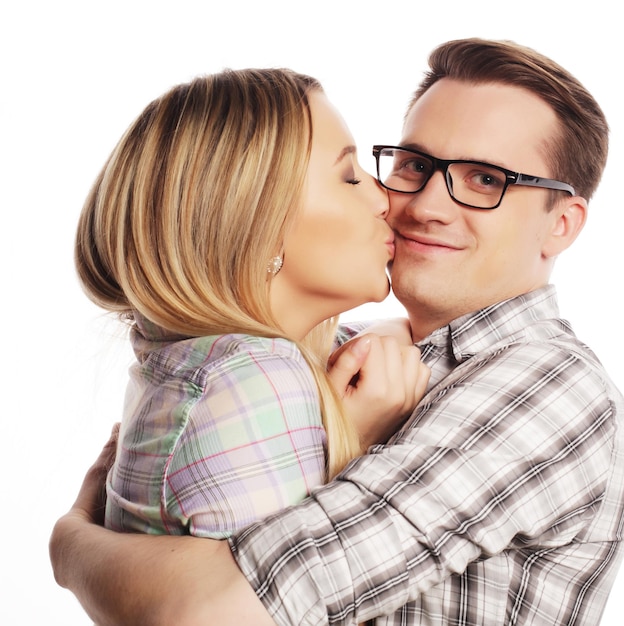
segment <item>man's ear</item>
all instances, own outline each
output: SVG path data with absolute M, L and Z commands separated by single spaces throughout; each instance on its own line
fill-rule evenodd
M 585 225 L 588 207 L 587 202 L 584 198 L 578 196 L 574 196 L 561 201 L 551 210 L 551 214 L 552 220 L 550 233 L 545 240 L 542 250 L 542 253 L 545 258 L 554 258 L 569 247 L 576 239 Z

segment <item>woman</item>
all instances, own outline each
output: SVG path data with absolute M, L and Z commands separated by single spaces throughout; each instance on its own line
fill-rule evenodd
M 75 264 L 87 295 L 96 303 L 131 320 L 131 340 L 138 360 L 131 372 L 116 461 L 107 483 L 106 525 L 115 530 L 224 537 L 270 513 L 302 499 L 369 445 L 387 438 L 424 390 L 427 374 L 408 338 L 401 352 L 395 339 L 368 339 L 358 350 L 371 353 L 356 385 L 345 383 L 335 392 L 327 373 L 328 355 L 335 329 L 332 317 L 365 302 L 383 300 L 389 289 L 385 268 L 393 253 L 393 234 L 383 219 L 388 208 L 385 195 L 357 163 L 352 136 L 314 79 L 286 70 L 240 70 L 202 77 L 174 88 L 148 106 L 121 139 L 95 183 L 79 219 Z M 383 393 L 367 394 L 367 380 L 374 376 L 393 381 Z

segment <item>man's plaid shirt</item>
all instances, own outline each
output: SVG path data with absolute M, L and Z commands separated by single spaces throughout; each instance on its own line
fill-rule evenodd
M 559 317 L 554 287 L 550 286 L 463 317 L 418 343 L 432 372 L 429 390 L 404 428 L 387 444 L 352 462 L 333 483 L 315 490 L 311 498 L 248 529 L 230 540 L 238 563 L 278 625 L 355 624 L 377 617 L 376 625 L 597 625 L 620 562 L 624 496 L 624 402 L 594 355 Z

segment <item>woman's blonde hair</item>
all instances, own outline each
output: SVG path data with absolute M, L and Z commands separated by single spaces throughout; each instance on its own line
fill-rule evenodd
M 271 312 L 267 268 L 269 259 L 279 253 L 286 232 L 296 218 L 307 170 L 313 129 L 307 93 L 322 89 L 316 79 L 284 69 L 227 70 L 177 86 L 149 104 L 122 137 L 95 182 L 83 208 L 77 229 L 75 260 L 79 278 L 88 297 L 100 307 L 132 320 L 136 311 L 162 328 L 187 336 L 239 333 L 270 337 L 285 336 Z M 326 374 L 326 362 L 336 322 L 330 319 L 316 328 L 299 344 L 316 377 L 328 442 L 328 477 L 332 477 L 351 458 L 361 451 L 356 433 L 347 419 Z

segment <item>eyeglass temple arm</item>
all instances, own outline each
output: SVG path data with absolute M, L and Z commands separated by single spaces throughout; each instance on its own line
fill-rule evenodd
M 565 191 L 574 196 L 577 194 L 571 185 L 556 180 L 532 176 L 524 174 L 518 174 L 515 184 L 524 186 L 528 186 L 551 189 Z

